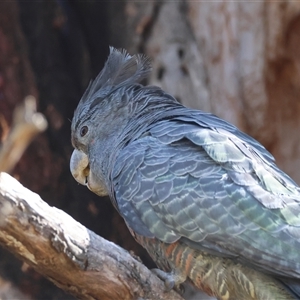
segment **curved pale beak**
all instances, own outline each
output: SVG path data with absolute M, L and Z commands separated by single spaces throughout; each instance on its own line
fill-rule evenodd
M 108 194 L 103 182 L 101 181 L 97 175 L 92 172 L 91 173 L 90 167 L 89 160 L 87 155 L 81 151 L 75 149 L 72 154 L 70 161 L 70 170 L 73 176 L 77 182 L 83 185 L 86 185 L 91 191 L 100 196 L 104 196 Z
M 89 174 L 90 170 L 89 167 L 89 163 L 88 156 L 84 153 L 76 149 L 75 149 L 72 154 L 70 161 L 70 170 L 75 180 L 79 183 L 83 185 L 87 185 L 87 178 Z

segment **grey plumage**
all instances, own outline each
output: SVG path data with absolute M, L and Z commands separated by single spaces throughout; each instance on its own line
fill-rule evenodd
M 117 51 L 111 47 L 111 53 L 103 70 L 83 95 L 72 120 L 72 140 L 74 147 L 88 156 L 90 173 L 86 178 L 91 182 L 89 188 L 93 191 L 97 185 L 108 194 L 131 230 L 147 238 L 155 238 L 166 243 L 180 241 L 189 247 L 235 260 L 285 281 L 292 278 L 292 284 L 297 287 L 300 281 L 300 190 L 296 183 L 275 165 L 273 156 L 259 143 L 227 122 L 211 114 L 186 108 L 158 87 L 145 87 L 137 83 L 151 71 L 149 60 L 143 56 L 130 56 L 124 51 Z M 82 137 L 79 130 L 84 126 L 88 126 L 88 133 Z

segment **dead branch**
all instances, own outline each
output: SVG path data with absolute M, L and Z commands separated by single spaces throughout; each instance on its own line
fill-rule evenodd
M 154 274 L 122 248 L 96 235 L 62 211 L 45 203 L 39 196 L 21 185 L 18 181 L 6 173 L 0 173 L 0 243 L 6 248 L 64 290 L 82 299 L 156 299 L 182 299 L 174 290 L 166 294 L 164 284 Z
M 21 106 L 16 108 L 14 112 L 12 128 L 7 139 L 4 144 L 0 152 L 0 171 L 8 172 L 13 169 L 13 168 L 20 158 L 27 147 L 36 135 L 44 131 L 47 127 L 47 122 L 44 116 L 40 113 L 36 113 L 36 100 L 33 96 L 29 96 L 25 98 L 24 102 Z

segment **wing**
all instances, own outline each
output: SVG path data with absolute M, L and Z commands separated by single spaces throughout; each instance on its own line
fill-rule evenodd
M 300 195 L 298 186 L 274 164 L 273 157 L 259 143 L 240 132 L 232 126 L 229 131 L 226 126 L 204 127 L 197 116 L 179 117 L 159 122 L 149 130 L 149 134 L 129 144 L 118 157 L 113 174 L 113 181 L 116 201 L 121 214 L 130 228 L 142 235 L 157 238 L 168 243 L 181 239 L 193 246 L 224 255 L 234 256 L 247 263 L 256 265 L 268 272 L 289 277 L 300 278 Z M 212 121 L 218 123 L 218 119 Z

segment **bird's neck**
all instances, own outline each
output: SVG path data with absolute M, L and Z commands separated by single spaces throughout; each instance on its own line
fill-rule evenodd
M 96 159 L 91 159 L 92 168 L 99 170 L 100 177 L 108 188 L 109 189 L 111 182 L 111 175 L 117 158 L 121 150 L 132 141 L 139 139 L 142 136 L 158 121 L 180 114 L 183 106 L 170 96 L 158 88 L 148 89 L 145 88 L 145 93 L 139 93 L 139 97 L 134 99 L 134 103 L 126 103 L 118 109 L 116 110 L 117 116 L 110 115 L 108 120 L 103 120 L 100 122 L 111 122 L 112 118 L 114 120 L 113 124 L 106 124 L 111 127 L 107 136 L 95 141 L 95 144 L 91 148 L 89 156 Z M 129 108 L 130 105 L 135 105 L 136 109 Z M 113 192 L 108 190 L 108 193 Z

